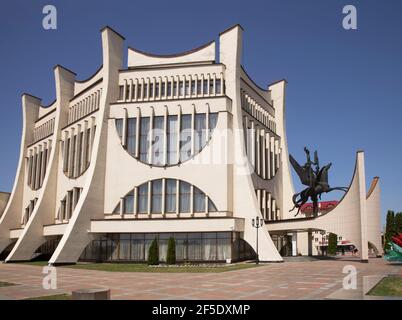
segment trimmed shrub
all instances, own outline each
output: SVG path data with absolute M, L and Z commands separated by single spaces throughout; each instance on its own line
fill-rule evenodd
M 329 233 L 328 242 L 328 255 L 336 255 L 337 251 L 337 241 L 338 237 L 337 235 L 333 233 Z
M 175 243 L 175 239 L 172 237 L 170 237 L 168 243 L 167 252 L 167 256 L 166 263 L 171 265 L 172 264 L 176 264 L 176 253 L 175 248 L 176 244 Z
M 151 244 L 148 254 L 148 265 L 158 265 L 159 263 L 159 253 L 157 239 L 155 238 Z

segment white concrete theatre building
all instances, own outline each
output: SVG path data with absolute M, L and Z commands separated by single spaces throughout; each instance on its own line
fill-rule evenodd
M 28 94 L 22 94 L 23 128 L 18 168 L 12 192 L 0 220 L 0 253 L 5 262 L 30 260 L 40 255 L 47 255 L 51 264 L 75 263 L 79 260 L 114 261 L 146 261 L 150 244 L 157 237 L 162 262 L 166 257 L 167 240 L 172 236 L 176 239 L 177 261 L 236 261 L 255 257 L 256 232 L 250 221 L 257 216 L 266 222 L 259 231 L 259 256 L 261 261 L 282 262 L 280 251 L 285 239 L 291 239 L 294 251 L 308 254 L 309 237 L 314 230 L 334 232 L 349 239 L 359 248 L 363 260 L 367 260 L 367 248 L 370 243 L 380 249 L 379 187 L 376 183 L 366 197 L 363 153 L 358 153 L 355 172 L 349 191 L 333 210 L 316 218 L 293 219 L 291 198 L 294 192 L 289 167 L 285 125 L 285 81 L 280 81 L 263 88 L 256 85 L 241 66 L 242 28 L 236 25 L 219 34 L 219 51 L 214 41 L 187 52 L 174 55 L 156 55 L 129 48 L 127 66 L 123 65 L 124 38 L 109 27 L 101 29 L 103 64 L 88 80 L 78 81 L 74 72 L 60 66 L 55 66 L 56 100 L 48 106 L 42 106 L 40 99 Z

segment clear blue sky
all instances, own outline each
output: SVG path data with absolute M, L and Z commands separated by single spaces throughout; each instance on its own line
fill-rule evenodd
M 243 63 L 247 71 L 259 85 L 264 87 L 273 81 L 284 78 L 288 80 L 287 103 L 287 121 L 289 150 L 299 161 L 304 158 L 303 149 L 305 145 L 318 150 L 322 163 L 331 161 L 330 182 L 332 186 L 348 186 L 352 175 L 356 150 L 363 149 L 366 154 L 366 174 L 369 183 L 374 175 L 381 178 L 383 216 L 387 208 L 402 211 L 402 70 L 402 2 L 398 0 L 378 1 L 374 0 L 356 1 L 289 0 L 251 1 L 174 1 L 43 1 L 9 0 L 1 2 L 0 19 L 0 86 L 1 90 L 0 145 L 1 150 L 0 171 L 0 191 L 11 191 L 18 159 L 22 120 L 20 95 L 24 91 L 43 98 L 43 104 L 48 104 L 55 99 L 53 65 L 60 64 L 75 71 L 81 80 L 89 76 L 101 65 L 101 49 L 100 28 L 107 24 L 125 36 L 127 45 L 155 53 L 175 53 L 195 47 L 218 37 L 218 33 L 238 22 L 245 28 Z M 47 31 L 42 28 L 42 7 L 47 4 L 54 4 L 58 10 L 58 30 Z M 348 4 L 356 5 L 358 17 L 358 30 L 347 31 L 342 28 L 342 7 Z M 326 199 L 337 198 L 341 194 L 330 194 Z

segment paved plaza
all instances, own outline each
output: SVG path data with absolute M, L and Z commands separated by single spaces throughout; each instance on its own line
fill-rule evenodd
M 260 267 L 220 273 L 144 273 L 110 272 L 57 267 L 57 289 L 47 290 L 42 288 L 43 276 L 42 267 L 24 264 L 0 264 L 0 282 L 6 282 L 18 284 L 14 286 L 0 287 L 0 299 L 19 299 L 64 293 L 70 294 L 73 290 L 88 288 L 110 288 L 112 299 L 249 299 L 325 299 L 330 295 L 342 288 L 342 280 L 347 275 L 342 272 L 345 265 L 352 265 L 356 267 L 358 275 L 358 290 L 361 290 L 364 276 L 372 276 L 392 274 L 402 276 L 402 265 L 388 263 L 382 259 L 370 259 L 370 263 L 361 263 L 357 261 L 336 260 L 332 261 L 324 260 L 267 264 Z

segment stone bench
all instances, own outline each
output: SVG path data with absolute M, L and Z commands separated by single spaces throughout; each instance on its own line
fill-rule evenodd
M 72 292 L 72 300 L 110 300 L 110 289 L 98 289 L 94 288 L 96 289 L 80 289 Z

